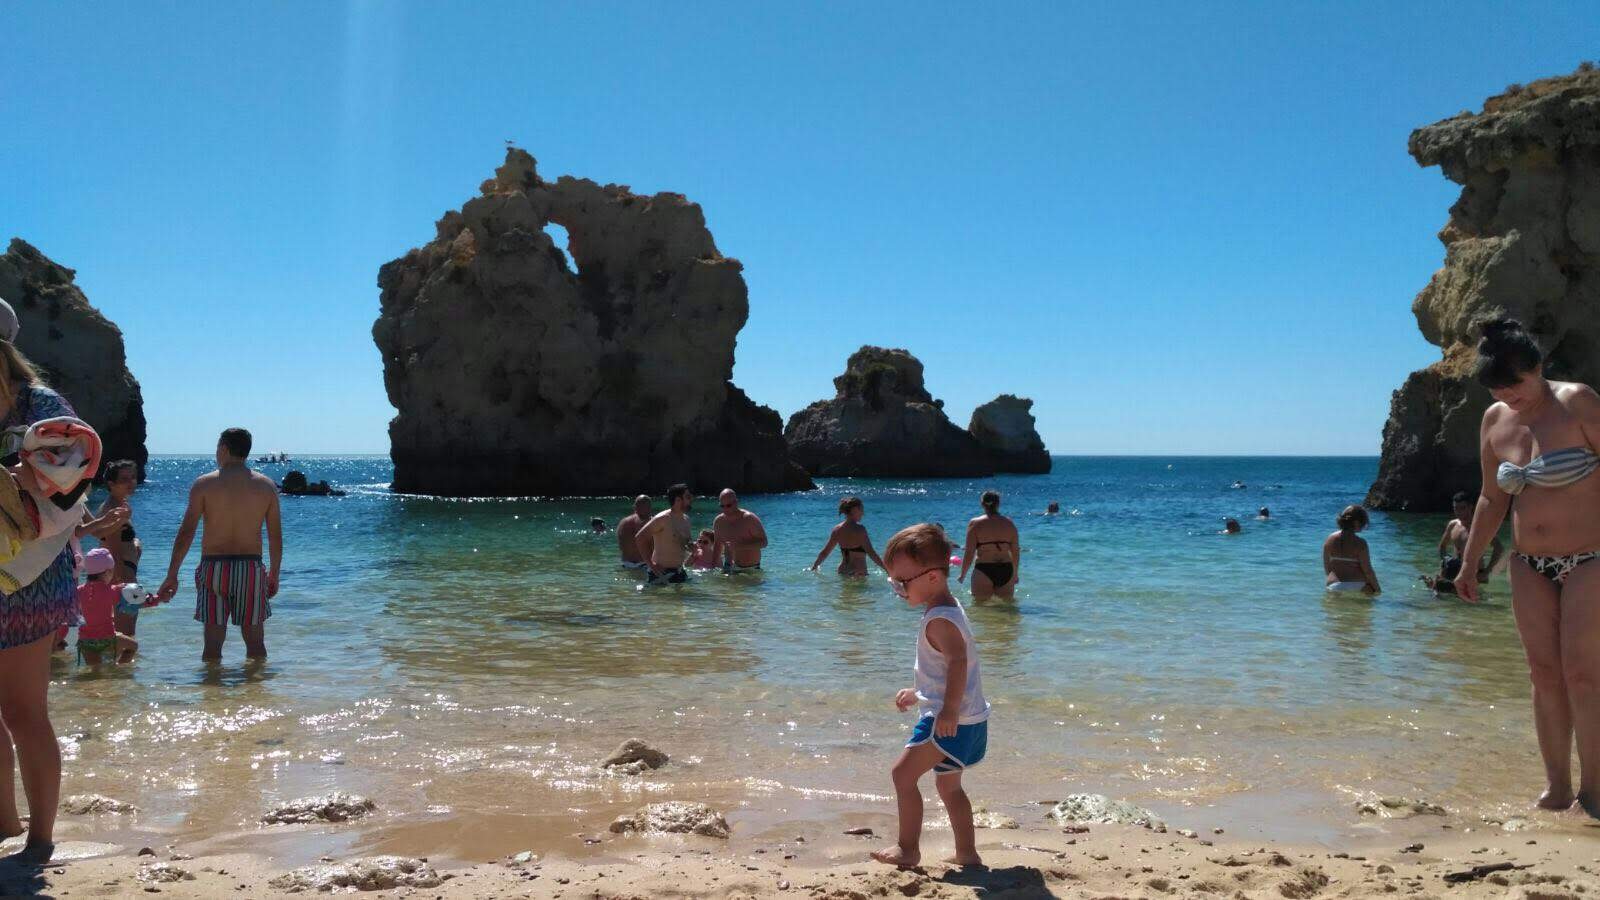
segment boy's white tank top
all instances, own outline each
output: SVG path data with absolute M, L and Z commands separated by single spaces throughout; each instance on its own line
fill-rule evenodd
M 986 721 L 989 715 L 990 707 L 983 694 L 978 656 L 968 621 L 961 606 L 957 603 L 949 606 L 931 606 L 924 613 L 919 630 L 915 663 L 915 687 L 922 715 L 935 715 L 943 708 L 948 669 L 946 657 L 932 646 L 927 637 L 927 625 L 935 618 L 948 619 L 957 629 L 966 643 L 967 655 L 966 687 L 963 694 L 958 724 L 965 725 Z

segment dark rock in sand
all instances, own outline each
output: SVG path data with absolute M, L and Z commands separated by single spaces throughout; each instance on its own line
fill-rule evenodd
M 22 239 L 12 239 L 7 252 L 0 256 L 0 296 L 14 308 L 20 323 L 17 346 L 40 369 L 48 382 L 71 403 L 79 416 L 97 431 L 102 441 L 104 460 L 131 459 L 137 463 L 141 481 L 148 458 L 142 396 L 139 384 L 128 368 L 122 334 L 118 327 L 97 310 L 74 283 L 75 272 L 57 264 Z
M 1412 132 L 1409 153 L 1423 166 L 1439 165 L 1445 176 L 1464 188 L 1439 236 L 1446 249 L 1446 261 L 1412 303 L 1422 336 L 1443 349 L 1442 360 L 1412 374 L 1393 396 L 1378 475 L 1365 502 L 1376 508 L 1418 511 L 1446 511 L 1452 492 L 1479 487 L 1478 435 L 1481 418 L 1492 398 L 1471 379 L 1479 321 L 1505 313 L 1523 321 L 1547 353 L 1547 374 L 1554 379 L 1600 385 L 1600 221 L 1600 71 L 1580 71 L 1572 75 L 1536 81 L 1487 100 L 1481 113 L 1466 112 Z
M 649 746 L 643 741 L 636 739 L 628 739 L 621 744 L 616 751 L 600 764 L 602 768 L 615 770 L 628 774 L 639 774 L 646 770 L 659 768 L 669 761 L 668 755 Z
M 724 839 L 730 835 L 729 827 L 723 814 L 702 803 L 679 801 L 668 801 L 651 804 L 632 814 L 619 817 L 610 824 L 609 830 L 614 833 L 638 832 L 647 834 L 688 833 Z
M 719 253 L 699 206 L 678 194 L 635 195 L 627 188 L 563 176 L 552 183 L 539 177 L 533 157 L 514 147 L 478 196 L 438 220 L 435 240 L 380 268 L 381 312 L 372 332 L 383 359 L 386 391 L 398 413 L 390 425 L 394 491 L 458 496 L 654 494 L 680 480 L 705 493 L 726 487 L 748 492 L 804 490 L 814 485 L 789 458 L 778 413 L 756 404 L 730 382 L 736 337 L 748 318 L 748 297 L 740 263 Z M 566 228 L 572 266 L 544 229 L 552 223 Z
M 376 804 L 370 799 L 343 792 L 334 792 L 326 795 L 299 799 L 276 806 L 263 817 L 262 822 L 270 824 L 282 824 L 324 822 L 341 822 L 366 816 L 376 808 Z

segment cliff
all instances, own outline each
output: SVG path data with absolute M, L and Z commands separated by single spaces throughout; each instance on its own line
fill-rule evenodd
M 974 431 L 963 430 L 950 421 L 939 402 L 925 389 L 923 364 L 905 350 L 865 346 L 850 356 L 844 373 L 833 380 L 837 392 L 832 399 L 815 402 L 792 416 L 784 432 L 796 461 L 815 475 L 878 477 L 982 477 L 998 471 L 1049 471 L 1049 455 L 1043 455 L 1043 469 L 1038 466 L 1044 445 L 1032 428 L 1031 401 L 1005 396 L 982 407 L 973 416 Z
M 1600 385 L 1600 190 L 1600 73 L 1587 65 L 1574 74 L 1515 86 L 1486 101 L 1480 113 L 1466 112 L 1412 132 L 1408 149 L 1420 165 L 1438 167 L 1463 189 L 1438 237 L 1445 246 L 1445 262 L 1414 300 L 1413 309 L 1423 336 L 1443 349 L 1440 361 L 1412 374 L 1394 395 L 1383 435 L 1382 460 L 1366 504 L 1378 508 L 1420 511 L 1444 511 L 1454 490 L 1476 491 L 1480 482 L 1477 439 L 1480 421 L 1491 397 L 1469 377 L 1475 357 L 1476 322 L 1506 312 L 1524 321 L 1546 352 L 1549 377 Z
M 552 183 L 539 177 L 533 156 L 514 148 L 476 196 L 438 221 L 434 240 L 381 267 L 378 279 L 381 310 L 372 332 L 383 359 L 386 391 L 398 413 L 390 425 L 395 491 L 455 496 L 654 494 L 680 480 L 705 493 L 729 486 L 746 493 L 809 489 L 812 482 L 789 458 L 778 413 L 754 403 L 730 382 L 736 337 L 749 315 L 741 263 L 718 252 L 699 206 L 678 194 L 635 195 L 627 188 L 563 176 Z M 572 266 L 544 229 L 552 222 L 567 229 Z
M 12 305 L 21 323 L 16 346 L 39 368 L 48 382 L 72 404 L 80 417 L 100 433 L 106 460 L 133 459 L 142 480 L 148 457 L 141 388 L 127 366 L 122 332 L 95 308 L 74 283 L 75 271 L 58 265 L 25 241 L 14 238 L 0 260 L 0 296 Z

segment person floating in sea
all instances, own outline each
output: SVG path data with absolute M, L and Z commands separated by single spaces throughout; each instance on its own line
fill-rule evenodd
M 131 583 L 138 581 L 138 565 L 142 557 L 143 546 L 132 523 L 132 509 L 129 500 L 138 487 L 137 463 L 124 459 L 105 464 L 103 478 L 109 495 L 94 519 L 82 529 L 99 541 L 101 546 L 109 551 L 116 563 L 113 577 L 115 581 Z M 140 606 L 118 605 L 115 614 L 115 629 L 119 633 L 135 637 Z M 120 522 L 113 514 L 120 511 Z
M 265 660 L 264 626 L 271 613 L 270 600 L 278 594 L 283 550 L 279 493 L 273 480 L 248 468 L 252 437 L 244 428 L 230 428 L 221 433 L 216 451 L 217 469 L 196 479 L 190 490 L 188 504 L 176 536 L 167 574 L 156 596 L 163 603 L 177 594 L 178 574 L 198 530 L 203 526 L 202 557 L 195 574 L 197 600 L 195 619 L 204 625 L 203 661 L 220 661 L 230 619 L 239 626 L 249 659 Z M 262 566 L 262 529 L 266 529 L 270 566 Z
M 1465 490 L 1452 495 L 1452 510 L 1455 516 L 1446 526 L 1439 542 L 1438 550 L 1441 561 L 1440 579 L 1451 582 L 1460 573 L 1458 568 L 1447 576 L 1442 571 L 1454 559 L 1458 565 L 1466 547 L 1475 510 L 1474 498 Z M 1488 558 L 1477 569 L 1478 584 L 1488 583 L 1490 574 L 1499 563 L 1504 554 L 1504 546 L 1496 534 L 1491 539 Z M 1453 587 L 1447 587 L 1446 592 L 1454 593 Z
M 650 554 L 650 549 L 638 542 L 639 531 L 650 519 L 653 513 L 651 498 L 647 495 L 640 495 L 635 498 L 633 505 L 633 513 L 620 521 L 616 529 L 621 567 L 626 569 L 637 570 L 648 570 L 649 565 L 646 561 Z
M 692 531 L 688 516 L 691 511 L 694 496 L 686 484 L 677 484 L 669 488 L 666 495 L 670 508 L 657 514 L 638 530 L 636 541 L 638 552 L 648 560 L 649 584 L 677 584 L 687 581 L 685 562 L 693 548 Z
M 606 533 L 609 529 L 604 519 L 599 517 L 592 517 L 590 521 L 591 533 L 600 534 Z
M 84 567 L 88 581 L 77 589 L 78 602 L 84 618 L 78 632 L 77 651 L 80 660 L 94 667 L 106 662 L 118 665 L 129 662 L 137 652 L 139 644 L 132 636 L 117 631 L 114 619 L 122 601 L 124 584 L 113 582 L 116 572 L 114 555 L 107 549 L 102 547 L 90 550 L 84 556 Z
M 845 520 L 832 528 L 828 540 L 811 567 L 811 571 L 817 571 L 836 545 L 840 549 L 841 561 L 837 570 L 840 575 L 863 577 L 867 575 L 867 560 L 871 559 L 882 570 L 886 566 L 873 548 L 868 532 L 862 522 L 864 515 L 864 505 L 860 497 L 850 496 L 840 500 L 838 510 Z
M 713 521 L 713 528 L 717 543 L 723 554 L 723 567 L 725 571 L 741 572 L 760 570 L 762 551 L 769 543 L 764 527 L 758 516 L 739 506 L 737 494 L 731 489 L 724 489 L 719 495 L 720 512 Z
M 1265 507 L 1261 507 L 1258 511 L 1256 519 L 1265 521 L 1268 520 L 1272 517 L 1269 508 Z
M 1357 505 L 1350 505 L 1343 509 L 1337 518 L 1338 529 L 1325 540 L 1323 547 L 1323 558 L 1327 590 L 1338 592 L 1363 592 L 1372 595 L 1380 593 L 1381 589 L 1371 565 L 1368 543 L 1357 534 L 1370 523 L 1366 509 Z
M 1014 590 L 1020 576 L 1020 540 L 1018 530 L 1012 520 L 1000 514 L 1001 495 L 995 490 L 983 492 L 980 499 L 983 514 L 970 520 L 968 525 L 959 581 L 964 582 L 969 570 L 974 570 L 971 587 L 974 601 L 982 602 L 996 596 L 1006 600 L 1014 600 Z
M 990 705 L 984 697 L 977 650 L 965 613 L 950 591 L 948 562 L 952 549 L 941 529 L 926 523 L 904 529 L 889 539 L 884 555 L 892 589 L 910 608 L 923 610 L 916 643 L 915 686 L 898 690 L 893 702 L 902 713 L 917 706 L 920 716 L 904 749 L 891 771 L 898 809 L 898 845 L 871 853 L 877 861 L 907 869 L 920 864 L 920 836 L 923 820 L 923 801 L 918 782 L 931 768 L 954 835 L 956 865 L 977 867 L 983 863 L 976 850 L 971 803 L 961 783 L 962 773 L 985 758 Z
M 714 531 L 710 529 L 702 529 L 695 542 L 693 553 L 690 560 L 690 567 L 697 570 L 707 570 L 716 568 L 720 565 L 718 549 Z
M 1224 535 L 1236 535 L 1242 533 L 1242 527 L 1236 518 L 1229 517 L 1225 517 L 1223 530 L 1220 533 Z
M 1600 818 L 1600 563 L 1600 478 L 1593 475 L 1600 462 L 1600 397 L 1590 385 L 1546 380 L 1541 349 L 1517 320 L 1499 318 L 1483 324 L 1474 375 L 1496 400 L 1483 415 L 1480 434 L 1481 489 L 1454 584 L 1458 595 L 1471 603 L 1479 600 L 1478 562 L 1509 511 L 1512 516 L 1513 551 L 1509 569 L 1514 617 L 1528 661 L 1533 689 L 1535 730 L 1548 784 L 1536 805 L 1548 809 L 1567 809 L 1575 803 L 1589 816 Z M 1570 761 L 1575 736 L 1580 773 L 1577 791 L 1573 790 Z
M 1060 515 L 1060 503 L 1053 501 L 1047 505 L 1046 515 L 1051 516 Z

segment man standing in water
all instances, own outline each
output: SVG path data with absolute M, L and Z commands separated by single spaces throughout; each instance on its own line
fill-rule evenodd
M 1451 558 L 1459 560 L 1465 549 L 1475 509 L 1476 498 L 1462 490 L 1452 496 L 1453 511 L 1456 517 L 1447 524 L 1439 544 L 1439 553 L 1441 560 L 1441 573 Z M 1491 539 L 1489 558 L 1478 568 L 1477 579 L 1480 584 L 1488 581 L 1489 575 L 1500 560 L 1504 552 L 1504 548 L 1497 535 Z M 1445 580 L 1451 580 L 1455 576 L 1451 576 Z
M 167 601 L 176 594 L 178 574 L 198 529 L 203 523 L 202 558 L 196 573 L 197 600 L 195 618 L 204 624 L 204 660 L 220 660 L 230 618 L 239 625 L 249 659 L 265 659 L 264 624 L 271 613 L 269 600 L 278 592 L 283 547 L 278 492 L 274 481 L 247 468 L 253 438 L 244 428 L 230 428 L 222 433 L 216 450 L 217 470 L 199 477 L 191 487 L 188 505 L 176 538 L 167 575 L 158 592 L 158 600 Z M 270 568 L 262 566 L 261 533 L 264 526 L 268 536 Z
M 677 484 L 668 489 L 666 496 L 670 505 L 669 509 L 654 516 L 639 530 L 636 539 L 638 553 L 648 558 L 649 584 L 681 583 L 687 580 L 685 561 L 694 544 L 688 514 L 692 509 L 693 495 L 685 484 Z
M 754 514 L 739 507 L 737 494 L 731 489 L 724 489 L 719 496 L 720 512 L 713 521 L 714 540 L 724 558 L 724 570 L 747 571 L 760 569 L 762 551 L 769 542 L 760 519 Z
M 623 568 L 632 569 L 649 569 L 646 560 L 650 554 L 649 548 L 643 548 L 636 540 L 640 529 L 652 516 L 652 502 L 648 495 L 639 495 L 634 500 L 633 513 L 619 522 L 616 529 L 620 559 Z

